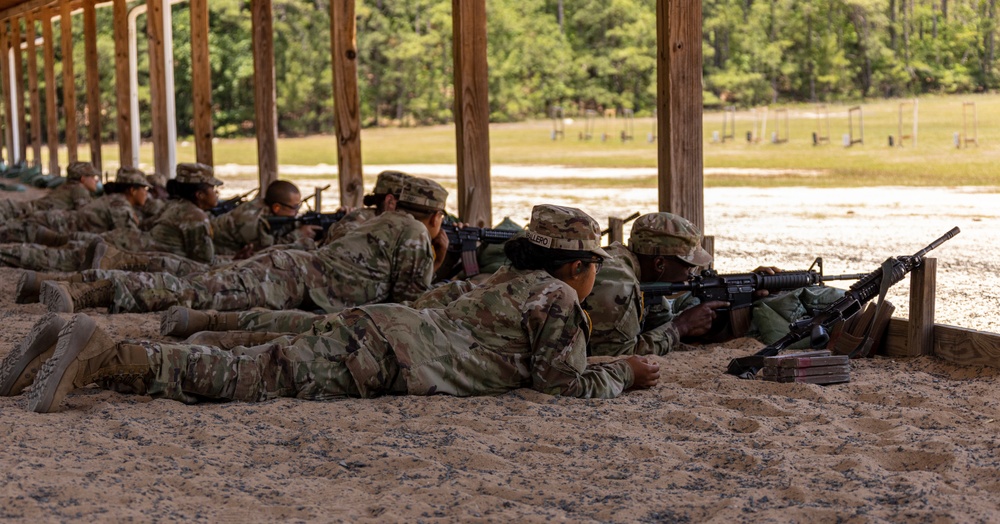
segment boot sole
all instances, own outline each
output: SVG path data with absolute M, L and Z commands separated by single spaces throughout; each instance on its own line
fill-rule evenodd
M 40 287 L 40 302 L 47 306 L 48 311 L 55 313 L 73 313 L 74 309 L 72 299 L 64 288 L 56 283 L 51 281 L 44 281 Z
M 48 413 L 53 411 L 55 396 L 61 381 L 69 367 L 86 347 L 97 328 L 97 323 L 91 318 L 81 313 L 73 317 L 60 332 L 59 337 L 54 354 L 42 367 L 35 380 L 35 385 L 29 390 L 28 399 L 28 409 L 35 412 Z
M 179 337 L 188 336 L 188 327 L 190 323 L 189 316 L 189 311 L 185 308 L 177 306 L 171 306 L 164 315 L 161 324 L 161 335 L 166 336 L 175 336 Z
M 36 303 L 39 301 L 38 277 L 37 272 L 28 270 L 23 273 L 19 279 L 17 284 L 15 296 L 15 303 L 19 304 Z
M 11 393 L 11 389 L 33 359 L 44 354 L 48 351 L 54 351 L 54 347 L 57 343 L 60 331 L 65 327 L 66 321 L 52 313 L 46 315 L 34 326 L 25 340 L 12 350 L 0 364 L 0 396 L 9 396 L 20 393 L 20 391 Z

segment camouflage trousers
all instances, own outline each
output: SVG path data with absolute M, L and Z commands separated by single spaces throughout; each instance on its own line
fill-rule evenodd
M 72 241 L 62 247 L 49 247 L 37 244 L 24 243 L 0 245 L 0 265 L 39 271 L 49 271 L 72 272 L 79 271 L 84 264 L 87 250 L 87 242 Z
M 146 273 L 112 271 L 104 272 L 102 277 L 112 281 L 114 286 L 113 304 L 108 312 L 115 313 L 161 311 L 177 304 L 198 310 L 238 311 L 258 307 L 274 310 L 293 309 L 301 305 L 307 297 L 305 271 L 311 266 L 313 254 L 299 251 L 273 250 L 251 258 L 187 277 L 180 277 L 166 273 Z
M 318 315 L 303 311 L 285 311 L 253 310 L 238 313 L 237 329 L 243 331 L 291 333 L 306 333 L 312 330 L 314 323 L 324 321 L 335 315 Z
M 146 382 L 146 393 L 156 398 L 167 398 L 189 403 L 205 400 L 233 400 L 255 402 L 280 397 L 291 397 L 309 400 L 327 400 L 345 397 L 373 397 L 389 393 L 406 393 L 406 386 L 394 354 L 384 339 L 373 326 L 370 319 L 359 310 L 350 310 L 340 317 L 336 329 L 322 335 L 308 334 L 279 337 L 266 344 L 249 348 L 236 348 L 231 352 L 208 346 L 149 342 L 142 342 L 150 357 L 152 372 Z
M 29 201 L 21 202 L 4 199 L 0 199 L 0 221 L 6 221 L 23 217 L 31 213 L 34 209 L 33 204 Z

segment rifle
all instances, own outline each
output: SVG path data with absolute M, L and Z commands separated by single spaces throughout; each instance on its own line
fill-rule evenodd
M 442 224 L 442 230 L 447 234 L 449 242 L 449 251 L 456 252 L 460 251 L 463 268 L 467 278 L 479 274 L 479 268 L 476 251 L 480 242 L 487 244 L 502 244 L 519 233 L 519 231 L 471 227 L 458 228 L 452 224 Z
M 723 301 L 731 303 L 728 307 L 717 309 L 718 314 L 708 335 L 703 336 L 705 340 L 714 341 L 732 337 L 723 336 L 730 321 L 732 313 L 751 306 L 758 291 L 778 292 L 820 285 L 827 281 L 844 280 L 856 280 L 863 277 L 867 274 L 855 274 L 823 275 L 823 259 L 818 257 L 807 270 L 785 271 L 772 275 L 756 273 L 719 274 L 714 270 L 705 270 L 699 275 L 686 282 L 676 283 L 640 283 L 640 289 L 644 296 L 662 296 L 685 292 L 690 292 L 702 302 L 715 301 Z
M 243 203 L 244 203 L 249 196 L 258 191 L 257 187 L 245 193 L 218 203 L 215 207 L 212 208 L 208 211 L 214 216 L 218 216 L 230 212 Z
M 782 338 L 751 356 L 736 358 L 729 363 L 726 373 L 746 379 L 752 379 L 758 370 L 763 366 L 764 358 L 777 355 L 782 350 L 795 343 L 808 337 L 812 348 L 820 348 L 826 346 L 830 338 L 829 331 L 839 323 L 848 320 L 861 311 L 866 303 L 878 295 L 881 304 L 888 288 L 902 280 L 906 274 L 921 265 L 926 254 L 959 233 L 959 228 L 955 227 L 933 242 L 913 255 L 888 258 L 879 268 L 863 277 L 853 284 L 842 298 L 811 316 L 803 318 L 790 324 L 790 332 Z M 853 352 L 867 352 L 873 341 L 868 340 Z
M 324 236 L 329 228 L 344 217 L 346 213 L 342 211 L 334 213 L 319 213 L 311 211 L 298 216 L 293 217 L 271 216 L 264 217 L 272 230 L 289 226 L 312 225 L 316 225 L 321 227 L 321 231 L 317 238 Z

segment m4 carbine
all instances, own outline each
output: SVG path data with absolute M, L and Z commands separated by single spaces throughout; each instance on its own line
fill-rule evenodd
M 708 334 L 701 338 L 707 341 L 716 341 L 731 337 L 726 334 L 732 320 L 732 313 L 751 306 L 759 291 L 766 290 L 769 294 L 801 288 L 821 285 L 825 282 L 839 280 L 857 280 L 866 274 L 823 275 L 823 258 L 816 258 L 812 265 L 806 270 L 783 271 L 772 275 L 757 273 L 718 274 L 715 270 L 706 270 L 688 281 L 679 283 L 640 283 L 640 290 L 646 297 L 665 296 L 688 291 L 702 302 L 717 301 L 729 302 L 729 307 L 716 309 L 717 316 Z M 740 335 L 740 329 L 734 329 L 734 335 Z
M 477 248 L 480 243 L 489 244 L 501 244 L 518 234 L 521 230 L 507 230 L 472 227 L 459 228 L 452 224 L 442 224 L 442 229 L 447 235 L 449 242 L 449 251 L 456 252 L 461 252 L 461 260 L 466 277 L 477 275 L 480 271 L 477 258 Z
M 321 230 L 317 235 L 317 239 L 323 238 L 330 227 L 344 217 L 346 213 L 342 211 L 334 213 L 326 213 L 308 212 L 298 216 L 292 217 L 271 216 L 265 217 L 272 231 L 290 227 L 296 227 L 304 225 L 311 225 L 320 226 Z
M 926 254 L 959 233 L 959 228 L 955 227 L 923 249 L 910 256 L 901 256 L 887 259 L 879 268 L 863 277 L 853 284 L 842 298 L 811 316 L 793 322 L 787 335 L 751 356 L 736 358 L 729 363 L 726 373 L 750 380 L 763 365 L 764 358 L 777 355 L 780 351 L 801 340 L 809 338 L 811 347 L 821 348 L 826 346 L 830 338 L 829 332 L 839 323 L 851 318 L 862 310 L 865 304 L 878 295 L 882 301 L 889 287 L 901 281 L 905 275 L 922 264 Z
M 245 193 L 218 203 L 215 207 L 212 208 L 208 211 L 214 216 L 218 216 L 230 212 L 243 203 L 253 194 L 259 190 L 255 188 Z

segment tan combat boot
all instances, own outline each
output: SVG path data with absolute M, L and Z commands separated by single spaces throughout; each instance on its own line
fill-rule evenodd
M 26 270 L 20 277 L 16 288 L 15 303 L 20 304 L 35 303 L 39 302 L 40 285 L 45 281 L 56 280 L 70 282 L 83 282 L 81 273 L 45 273 Z
M 148 267 L 150 263 L 150 258 L 145 255 L 123 251 L 105 242 L 99 242 L 94 244 L 87 264 L 92 269 L 136 271 L 145 271 Z
M 36 323 L 26 338 L 9 353 L 0 364 L 0 396 L 12 396 L 17 395 L 31 385 L 43 363 L 54 353 L 60 332 L 67 322 L 53 313 L 49 313 Z
M 114 288 L 111 280 L 99 280 L 92 283 L 74 283 L 54 281 L 44 281 L 40 287 L 40 301 L 47 306 L 50 312 L 65 313 L 72 313 L 79 309 L 111 306 Z
M 202 331 L 239 331 L 239 312 L 228 312 L 202 311 L 180 306 L 171 306 L 162 317 L 161 324 L 161 334 L 165 336 L 187 337 Z
M 116 343 L 102 330 L 97 327 L 96 321 L 86 315 L 78 314 L 69 321 L 61 332 L 53 356 L 45 362 L 38 374 L 35 384 L 29 391 L 28 409 L 37 412 L 46 413 L 55 411 L 69 392 L 97 381 L 104 383 L 129 383 L 144 380 L 151 372 L 150 363 L 145 348 L 137 344 Z

